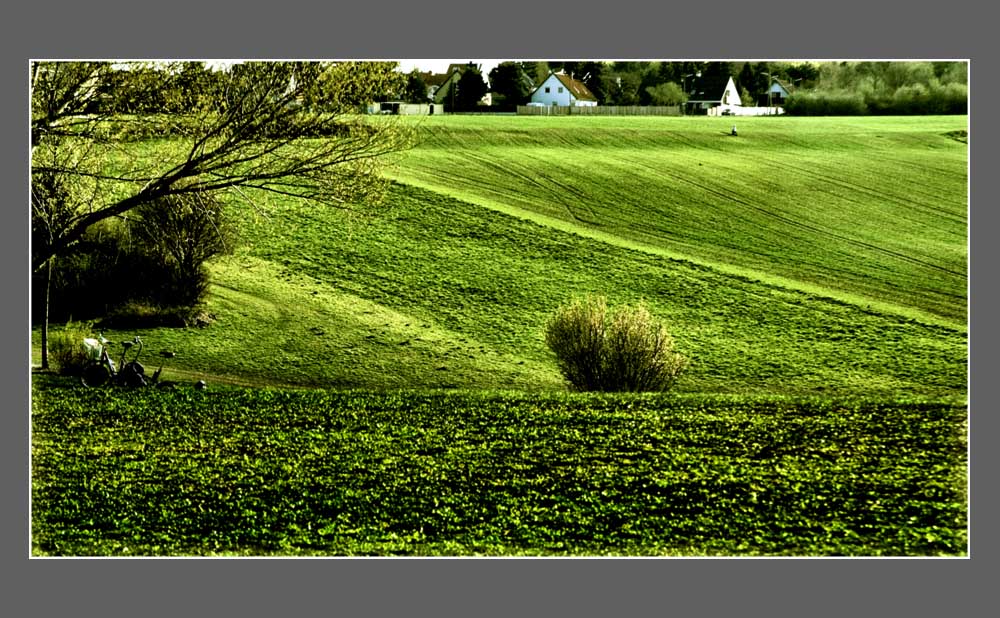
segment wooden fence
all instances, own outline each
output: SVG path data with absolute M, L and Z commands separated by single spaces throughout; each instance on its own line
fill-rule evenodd
M 681 116 L 680 106 L 599 106 L 517 106 L 517 115 L 549 115 L 553 116 L 576 115 L 623 116 Z

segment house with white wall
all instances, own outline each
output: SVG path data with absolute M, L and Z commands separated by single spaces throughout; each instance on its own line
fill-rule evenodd
M 569 75 L 561 72 L 550 74 L 530 95 L 531 105 L 560 106 L 597 106 L 597 99 L 582 82 Z
M 741 96 L 731 76 L 705 76 L 697 79 L 691 83 L 687 91 L 688 98 L 685 111 L 690 114 L 708 114 L 713 108 L 721 107 L 723 111 L 742 106 Z
M 456 91 L 457 84 L 465 70 L 472 68 L 479 71 L 479 65 L 450 64 L 447 70 L 444 79 L 440 81 L 431 96 L 433 102 L 436 103 L 444 104 L 450 101 Z

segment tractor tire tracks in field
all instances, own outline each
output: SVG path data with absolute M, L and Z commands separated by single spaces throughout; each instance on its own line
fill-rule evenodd
M 789 163 L 771 159 L 770 163 L 797 173 L 853 192 L 857 192 L 877 200 L 894 202 L 898 204 L 912 207 L 920 211 L 945 220 L 949 223 L 959 224 L 963 226 L 967 224 L 967 215 L 951 212 L 943 207 L 936 206 L 897 195 L 889 195 L 857 183 L 847 182 L 837 177 L 822 173 L 816 170 L 797 166 Z M 933 198 L 937 196 L 909 187 L 907 190 L 913 193 L 920 193 L 925 196 Z
M 587 204 L 589 198 L 576 188 L 561 182 L 552 177 L 527 166 L 520 170 L 517 165 L 509 161 L 502 165 L 485 156 L 467 152 L 465 156 L 502 175 L 511 175 L 541 189 L 556 202 L 562 205 L 568 214 L 577 222 L 593 226 L 601 226 L 593 211 Z M 582 205 L 588 212 L 589 218 L 582 217 L 576 212 Z M 578 202 L 573 202 L 565 197 L 567 192 L 579 198 Z
M 706 184 L 673 172 L 666 168 L 653 166 L 641 161 L 633 161 L 633 163 L 669 177 L 679 182 L 693 186 L 704 192 L 741 205 L 754 210 L 772 219 L 794 228 L 803 229 L 822 236 L 889 256 L 893 258 L 947 274 L 964 280 L 968 278 L 966 274 L 902 252 L 896 251 L 855 238 L 848 237 L 825 228 L 800 221 L 753 203 L 733 192 L 722 188 L 713 187 Z

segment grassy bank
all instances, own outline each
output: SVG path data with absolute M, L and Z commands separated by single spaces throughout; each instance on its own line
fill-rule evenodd
M 32 394 L 32 540 L 36 555 L 960 555 L 966 554 L 967 282 L 967 145 L 947 136 L 968 120 L 960 118 L 740 119 L 740 138 L 726 136 L 729 118 L 449 118 L 422 119 L 423 142 L 399 160 L 384 206 L 362 212 L 313 208 L 279 198 L 238 211 L 243 243 L 234 254 L 212 261 L 205 328 L 103 330 L 115 343 L 142 335 L 147 369 L 182 384 L 175 390 L 80 389 L 69 379 L 35 373 Z M 643 302 L 669 329 L 690 366 L 669 396 L 569 395 L 542 334 L 557 306 L 586 293 L 605 295 L 612 305 Z M 199 378 L 209 382 L 207 392 L 189 388 Z

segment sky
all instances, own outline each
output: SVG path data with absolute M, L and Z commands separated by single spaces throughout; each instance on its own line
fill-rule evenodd
M 412 69 L 416 68 L 422 71 L 429 71 L 435 73 L 444 74 L 450 64 L 465 64 L 470 62 L 480 65 L 481 73 L 486 76 L 501 60 L 491 59 L 467 59 L 416 59 L 400 60 L 400 69 L 405 73 L 409 73 Z
M 470 62 L 480 65 L 481 72 L 485 77 L 498 64 L 503 61 L 496 59 L 467 59 L 414 59 L 398 60 L 401 72 L 408 73 L 415 68 L 423 72 L 430 72 L 440 74 L 444 74 L 450 64 L 466 64 Z M 205 60 L 209 66 L 215 68 L 225 68 L 237 61 L 231 60 Z M 379 57 L 372 60 L 381 60 Z M 395 60 L 386 58 L 385 60 Z

